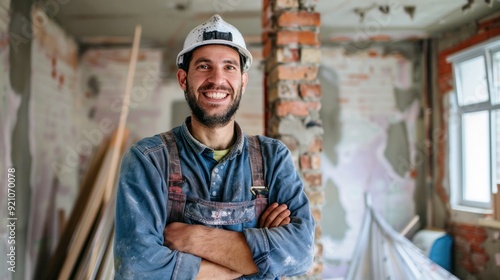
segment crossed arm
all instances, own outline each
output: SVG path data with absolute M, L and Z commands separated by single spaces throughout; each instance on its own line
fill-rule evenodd
M 256 273 L 258 270 L 243 233 L 213 228 L 201 225 L 191 225 L 180 223 L 171 223 L 164 229 L 164 235 L 165 245 L 171 249 L 198 256 L 203 259 L 202 260 L 197 279 L 233 279 L 245 275 Z M 270 228 L 285 225 L 290 222 L 290 212 L 285 204 L 278 205 L 277 203 L 273 203 L 263 212 L 259 222 L 259 228 L 265 227 Z

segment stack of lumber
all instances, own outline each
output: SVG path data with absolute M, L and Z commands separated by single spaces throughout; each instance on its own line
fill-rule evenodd
M 112 245 L 110 241 L 113 234 L 114 220 L 116 182 L 118 171 L 118 166 L 112 164 L 113 154 L 118 153 L 119 158 L 123 153 L 123 149 L 128 138 L 128 131 L 124 131 L 122 139 L 118 143 L 118 134 L 116 130 L 110 139 L 106 139 L 95 153 L 91 161 L 69 220 L 66 225 L 56 250 L 50 261 L 49 266 L 43 278 L 48 279 L 95 279 L 102 261 L 111 254 L 112 258 L 112 250 L 108 250 Z
M 43 274 L 42 279 L 112 279 L 114 274 L 113 265 L 113 253 L 112 255 L 116 191 L 116 184 L 119 171 L 119 164 L 125 148 L 129 133 L 125 126 L 129 108 L 131 91 L 133 84 L 142 28 L 138 25 L 135 32 L 127 81 L 117 128 L 111 137 L 103 142 L 93 157 L 81 186 L 80 191 L 68 222 L 65 227 L 55 252 L 51 258 L 47 269 Z

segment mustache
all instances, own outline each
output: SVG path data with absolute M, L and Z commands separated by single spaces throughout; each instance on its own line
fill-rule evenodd
M 215 84 L 211 83 L 208 84 L 200 86 L 198 90 L 201 91 L 210 90 L 223 91 L 227 91 L 231 93 L 232 95 L 233 91 L 232 88 L 225 86 L 221 85 L 217 86 Z

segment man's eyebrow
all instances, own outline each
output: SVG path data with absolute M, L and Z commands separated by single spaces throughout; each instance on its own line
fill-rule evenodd
M 226 63 L 234 64 L 238 64 L 239 60 L 237 61 L 236 59 L 228 58 L 226 59 L 224 59 L 223 62 Z
M 195 62 L 194 60 L 194 64 L 204 63 L 208 63 L 212 62 L 211 60 L 207 58 L 201 57 L 202 58 L 198 58 Z
M 214 62 L 210 59 L 205 57 L 201 57 L 194 61 L 194 64 L 205 63 L 210 63 Z M 234 59 L 224 59 L 223 62 L 224 63 L 235 65 L 239 65 L 239 61 L 238 61 Z

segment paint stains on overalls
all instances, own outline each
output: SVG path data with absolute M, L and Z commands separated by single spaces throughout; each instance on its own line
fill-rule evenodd
M 174 222 L 186 222 L 186 218 L 192 222 L 214 226 L 234 225 L 246 223 L 258 218 L 267 206 L 267 188 L 264 184 L 263 161 L 260 149 L 260 142 L 256 136 L 248 136 L 249 148 L 249 159 L 252 172 L 252 185 L 249 189 L 256 199 L 250 201 L 236 202 L 217 202 L 204 200 L 196 197 L 186 196 L 181 189 L 185 182 L 182 176 L 180 160 L 173 132 L 169 131 L 161 134 L 162 139 L 167 146 L 169 158 L 168 198 L 167 207 L 167 224 Z

